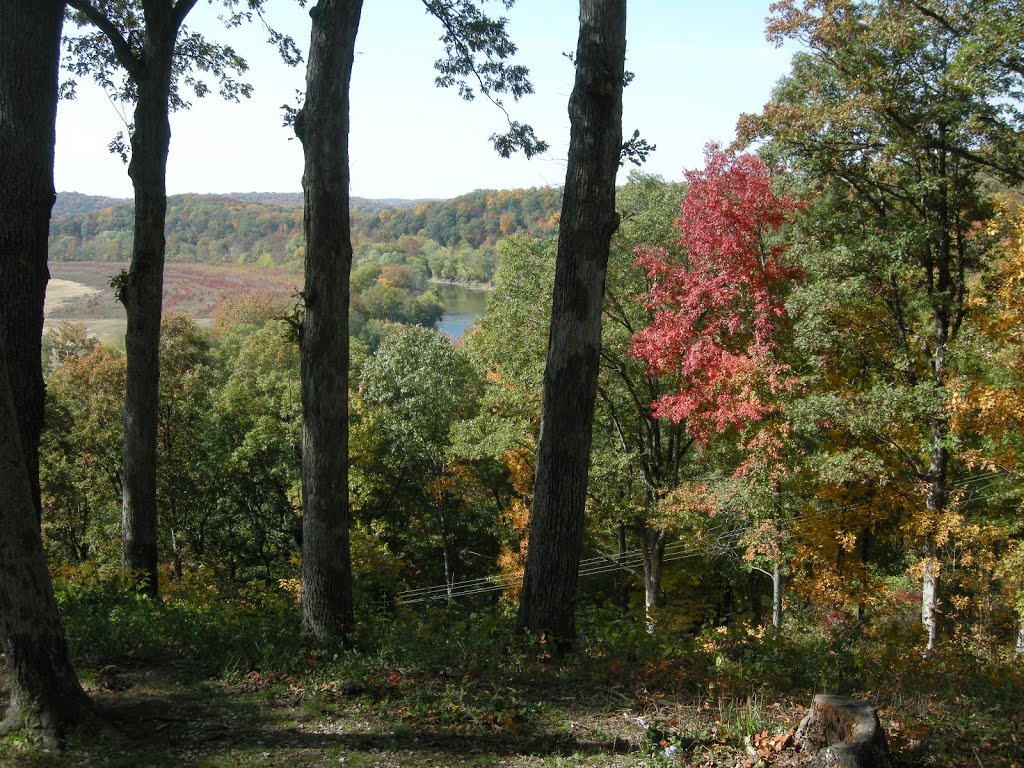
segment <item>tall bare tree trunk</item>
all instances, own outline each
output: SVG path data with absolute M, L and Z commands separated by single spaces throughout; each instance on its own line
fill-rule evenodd
M 777 558 L 773 564 L 772 577 L 773 596 L 772 601 L 772 628 L 776 633 L 781 629 L 783 614 L 782 596 L 783 590 L 782 557 L 782 518 L 783 510 L 781 484 L 777 478 L 774 483 L 773 492 L 774 519 L 776 536 L 778 537 L 780 550 L 777 554 Z
M 47 269 L 47 232 L 54 196 L 53 173 L 59 49 L 65 3 L 53 0 L 0 0 L 0 30 L 11 31 L 0 46 L 0 209 L 0 650 L 5 656 L 11 693 L 0 734 L 23 726 L 49 746 L 58 746 L 63 730 L 91 715 L 91 707 L 72 667 L 44 555 L 40 531 L 38 447 L 45 409 L 41 364 L 41 340 Z
M 949 514 L 948 472 L 949 464 L 949 453 L 945 446 L 948 433 L 948 422 L 944 414 L 933 417 L 931 426 L 932 446 L 927 481 L 927 493 L 926 506 L 931 518 L 930 524 L 933 528 L 925 536 L 923 556 L 924 566 L 922 573 L 922 623 L 927 637 L 925 655 L 930 655 L 935 649 L 939 634 L 938 620 L 940 600 L 939 596 L 941 565 L 934 529 L 945 514 Z M 936 345 L 934 368 L 936 385 L 941 389 L 944 385 L 945 357 L 946 349 L 944 327 L 940 325 L 939 341 Z
M 165 248 L 166 170 L 171 134 L 168 118 L 174 48 L 181 23 L 196 0 L 180 0 L 173 9 L 170 3 L 150 2 L 145 4 L 146 51 L 133 75 L 138 91 L 131 142 L 132 153 L 129 168 L 135 195 L 135 223 L 131 264 L 120 295 L 126 310 L 126 393 L 123 413 L 122 568 L 141 575 L 141 588 L 154 597 L 158 592 L 157 496 L 156 491 L 159 387 L 159 352 Z
M 45 393 L 41 363 L 41 345 L 45 292 L 49 276 L 47 263 L 49 221 L 55 197 L 53 174 L 59 52 L 64 3 L 49 0 L 27 3 L 17 0 L 4 0 L 0 5 L 0 29 L 4 39 L 0 48 L 0 259 L 0 341 L 4 346 L 8 370 L 16 372 L 11 381 L 20 444 L 24 451 L 32 501 L 38 518 L 41 513 L 39 483 L 38 448 L 44 419 Z
M 519 628 L 548 633 L 570 645 L 574 640 L 577 581 L 584 523 L 585 500 L 601 340 L 601 312 L 610 240 L 619 223 L 615 208 L 615 182 L 622 146 L 621 114 L 626 36 L 626 0 L 580 0 L 580 28 L 576 59 L 576 80 L 569 104 L 571 135 L 559 237 L 535 485 L 528 552 L 517 624 Z
M 352 259 L 349 214 L 349 89 L 362 0 L 321 0 L 310 10 L 312 33 L 307 69 L 305 105 L 296 117 L 295 130 L 304 148 L 304 172 L 306 257 L 304 298 L 305 312 L 301 334 L 301 363 L 303 418 L 302 469 L 303 514 L 302 612 L 304 630 L 321 641 L 345 637 L 354 621 L 349 541 L 348 452 L 349 279 Z

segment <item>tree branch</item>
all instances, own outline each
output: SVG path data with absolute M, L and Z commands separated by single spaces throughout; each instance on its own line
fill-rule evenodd
M 187 16 L 196 5 L 197 0 L 180 0 L 174 5 L 171 16 L 171 21 L 174 30 L 178 30 L 181 26 Z
M 87 0 L 67 0 L 67 5 L 84 15 L 86 19 L 100 30 L 109 39 L 119 63 L 128 73 L 130 77 L 137 79 L 141 76 L 143 65 L 142 59 L 134 54 L 127 41 L 109 17 L 94 6 Z M 189 0 L 194 4 L 197 0 Z

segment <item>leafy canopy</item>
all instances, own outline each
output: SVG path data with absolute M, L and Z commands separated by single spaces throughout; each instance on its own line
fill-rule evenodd
M 715 432 L 761 418 L 771 408 L 763 394 L 793 386 L 784 366 L 771 356 L 777 345 L 774 335 L 786 313 L 784 303 L 785 285 L 799 274 L 782 260 L 787 247 L 769 242 L 770 235 L 793 217 L 799 206 L 793 199 L 775 195 L 769 170 L 763 161 L 752 155 L 731 156 L 713 144 L 706 149 L 706 169 L 685 174 L 689 184 L 678 222 L 681 243 L 687 255 L 683 262 L 672 260 L 664 247 L 638 248 L 637 264 L 643 268 L 652 284 L 642 301 L 655 314 L 650 324 L 634 336 L 633 352 L 648 363 L 651 375 L 673 374 L 676 378 L 675 391 L 658 397 L 654 405 L 655 415 L 679 422 L 685 419 L 693 436 L 704 443 Z

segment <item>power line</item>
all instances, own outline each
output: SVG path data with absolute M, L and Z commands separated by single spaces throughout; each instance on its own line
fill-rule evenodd
M 403 604 L 413 604 L 442 599 L 449 599 L 506 590 L 521 580 L 520 574 L 500 574 L 425 587 L 414 588 L 400 592 L 398 596 Z M 711 544 L 736 538 L 745 532 L 753 530 L 751 526 L 728 529 L 719 528 L 710 532 L 713 536 L 701 538 L 698 542 L 679 541 L 666 545 L 662 557 L 664 563 L 705 555 L 722 553 L 711 551 Z M 596 576 L 620 570 L 632 571 L 644 562 L 645 555 L 643 550 L 631 550 L 612 556 L 604 553 L 580 560 L 578 577 Z M 1005 470 L 996 470 L 962 478 L 950 486 L 955 488 L 984 483 L 980 488 L 972 489 L 975 494 L 990 487 L 998 477 L 1008 474 Z M 862 502 L 854 505 L 841 505 L 846 511 L 872 507 L 873 502 Z M 789 524 L 801 521 L 807 515 L 799 514 L 786 519 Z M 700 482 L 717 478 L 710 476 L 686 479 L 690 482 Z M 999 494 L 987 494 L 983 496 L 972 495 L 971 501 L 983 500 Z
M 405 590 L 399 594 L 399 598 L 405 605 L 434 600 L 452 598 L 503 590 L 515 585 L 521 578 L 518 574 L 497 575 L 433 586 Z M 582 560 L 578 574 L 581 577 L 593 576 L 619 570 L 630 570 L 643 563 L 645 553 L 641 550 L 632 550 L 615 557 L 604 554 Z M 694 542 L 679 541 L 666 545 L 662 558 L 663 563 L 708 554 L 707 544 L 724 541 L 748 529 L 736 528 L 719 532 L 719 536 L 703 542 L 706 546 L 694 546 Z

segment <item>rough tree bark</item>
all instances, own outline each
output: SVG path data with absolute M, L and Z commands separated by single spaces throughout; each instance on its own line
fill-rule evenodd
M 138 99 L 134 113 L 135 127 L 131 137 L 132 155 L 129 170 L 135 192 L 135 223 L 132 262 L 121 293 L 127 316 L 126 345 L 126 393 L 123 417 L 122 567 L 143 574 L 143 588 L 154 597 L 158 592 L 157 567 L 158 562 L 156 481 L 159 386 L 159 351 L 165 247 L 164 225 L 166 213 L 166 167 L 170 142 L 169 107 L 173 49 L 183 15 L 175 14 L 158 2 L 146 12 L 149 52 L 138 78 Z
M 38 450 L 45 412 L 45 393 L 41 363 L 41 344 L 45 292 L 49 276 L 47 261 L 49 219 L 55 198 L 53 171 L 60 39 L 63 20 L 63 2 L 49 0 L 27 3 L 16 0 L 0 1 L 0 29 L 19 31 L 5 36 L 0 51 L 0 180 L 0 339 L 5 347 L 8 369 L 16 372 L 11 381 L 20 442 L 24 451 L 33 504 L 38 518 L 41 512 L 39 484 Z
M 610 240 L 619 223 L 615 208 L 615 181 L 622 148 L 621 116 L 626 35 L 626 0 L 580 0 L 580 29 L 576 58 L 576 80 L 569 104 L 571 131 L 553 294 L 552 312 L 528 553 L 517 628 L 548 633 L 570 645 L 575 635 L 575 610 L 579 559 L 581 554 L 586 489 L 601 340 L 601 312 Z
M 126 395 L 123 413 L 122 568 L 141 574 L 141 588 L 154 597 L 158 593 L 157 505 L 156 501 L 157 433 L 159 390 L 159 348 L 165 251 L 166 169 L 171 135 L 169 117 L 175 47 L 181 26 L 198 0 L 142 0 L 145 30 L 141 51 L 134 50 L 105 9 L 85 0 L 68 0 L 68 5 L 77 10 L 107 36 L 119 62 L 135 84 L 136 94 L 129 169 L 135 196 L 134 247 L 129 271 L 118 287 L 118 297 L 126 308 Z
M 46 264 L 48 223 L 54 199 L 53 172 L 59 53 L 64 3 L 56 0 L 0 0 L 0 30 L 19 30 L 5 38 L 0 50 L 0 225 L 0 541 L 0 649 L 6 657 L 10 698 L 0 729 L 0 734 L 23 726 L 49 746 L 58 746 L 62 730 L 90 715 L 92 710 L 71 665 L 42 547 L 39 523 L 38 444 L 43 420 L 44 398 L 41 364 L 43 304 L 48 273 Z
M 304 149 L 305 236 L 306 244 L 304 316 L 301 328 L 301 364 L 303 419 L 302 467 L 303 517 L 302 609 L 304 630 L 319 640 L 344 638 L 354 621 L 349 541 L 348 452 L 349 277 L 352 259 L 349 214 L 349 89 L 362 0 L 321 0 L 310 10 L 312 33 L 307 67 L 305 104 L 296 116 L 295 129 Z
M 47 566 L 23 448 L 21 443 L 5 355 L 0 354 L 0 477 L 4 478 L 0 484 L 0 649 L 6 657 L 10 698 L 4 718 L 0 723 L 0 735 L 22 727 L 49 748 L 59 748 L 64 730 L 92 716 L 91 703 L 81 688 L 71 662 Z M 5 3 L 0 3 L 0 22 L 9 20 L 4 14 Z
M 107 11 L 86 0 L 68 0 L 68 5 L 77 10 L 108 37 L 118 62 L 134 82 L 136 93 L 129 174 L 133 184 L 135 200 L 133 252 L 129 269 L 116 291 L 126 310 L 126 393 L 123 413 L 122 568 L 141 575 L 140 587 L 153 597 L 158 594 L 157 568 L 158 562 L 156 482 L 159 385 L 159 352 L 165 248 L 166 170 L 171 134 L 168 117 L 174 72 L 174 54 L 180 28 L 198 0 L 142 0 L 145 30 L 141 51 L 133 49 Z
M 962 224 L 958 221 L 957 238 L 949 236 L 954 223 L 950 210 L 949 187 L 955 182 L 944 151 L 938 150 L 934 159 L 935 175 L 945 182 L 929 202 L 937 220 L 935 239 L 926 246 L 927 250 L 921 262 L 926 274 L 931 302 L 932 327 L 931 340 L 934 350 L 928 363 L 935 392 L 945 394 L 947 366 L 951 342 L 956 338 L 964 313 L 965 288 L 963 282 L 964 245 Z M 930 515 L 930 529 L 926 532 L 923 550 L 924 564 L 922 575 L 922 622 L 927 638 L 925 656 L 931 654 L 936 646 L 939 634 L 938 617 L 940 606 L 941 555 L 935 533 L 941 519 L 951 513 L 949 491 L 950 454 L 947 446 L 950 429 L 949 417 L 943 405 L 930 419 L 931 446 L 928 470 L 924 478 L 927 488 L 926 507 Z M 939 128 L 940 135 L 945 134 L 945 126 Z

